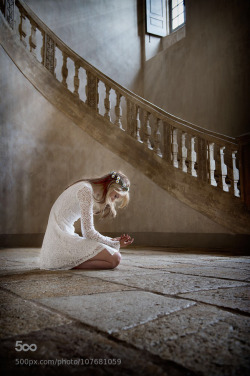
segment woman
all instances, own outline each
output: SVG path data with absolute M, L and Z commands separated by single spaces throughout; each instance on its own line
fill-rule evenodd
M 40 255 L 40 269 L 52 270 L 87 269 L 114 269 L 120 262 L 121 256 L 119 252 L 120 247 L 124 247 L 131 244 L 134 240 L 128 234 L 114 239 L 102 235 L 95 230 L 93 222 L 93 214 L 98 215 L 102 218 L 112 217 L 116 217 L 116 203 L 120 202 L 119 208 L 124 208 L 129 203 L 129 191 L 130 183 L 128 178 L 120 172 L 112 172 L 100 178 L 80 180 L 67 187 L 65 191 L 58 197 L 51 209 Z M 74 232 L 74 222 L 81 217 L 81 225 L 82 237 Z

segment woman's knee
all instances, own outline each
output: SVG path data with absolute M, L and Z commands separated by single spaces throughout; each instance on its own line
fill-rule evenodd
M 120 263 L 121 259 L 121 254 L 119 252 L 115 252 L 112 256 L 112 262 L 111 260 L 112 269 L 116 268 Z
M 111 254 L 107 249 L 103 249 L 102 251 L 92 258 L 89 260 L 98 261 L 104 261 L 109 263 L 111 269 L 113 269 L 117 267 L 120 263 L 121 259 L 121 255 L 119 252 L 115 252 L 112 256 Z

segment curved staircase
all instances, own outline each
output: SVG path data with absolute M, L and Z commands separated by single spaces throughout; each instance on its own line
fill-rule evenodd
M 236 233 L 250 234 L 250 216 L 244 201 L 246 196 L 244 175 L 247 161 L 243 159 L 242 147 L 246 141 L 225 136 L 202 128 L 174 116 L 168 113 L 118 84 L 95 68 L 64 44 L 31 10 L 25 3 L 19 0 L 2 2 L 0 20 L 0 37 L 1 45 L 12 60 L 25 76 L 43 96 L 92 137 L 128 162 L 177 199 Z M 112 100 L 116 100 L 114 109 L 110 108 Z

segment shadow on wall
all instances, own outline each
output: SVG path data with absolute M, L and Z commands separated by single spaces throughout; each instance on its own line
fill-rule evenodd
M 81 130 L 75 127 L 72 131 L 72 123 L 59 112 L 42 97 L 21 74 L 7 56 L 1 50 L 1 87 L 5 89 L 1 91 L 2 98 L 1 102 L 2 126 L 1 148 L 4 162 L 2 166 L 1 177 L 2 184 L 1 233 L 7 234 L 16 233 L 41 233 L 45 231 L 50 209 L 58 195 L 62 192 L 69 183 L 80 178 L 88 163 L 87 153 L 81 142 L 84 136 Z
M 105 148 L 76 126 L 46 100 L 34 88 L 23 76 L 2 50 L 0 54 L 0 77 L 2 90 L 0 107 L 2 123 L 1 150 L 4 162 L 1 166 L 2 197 L 1 202 L 1 234 L 40 234 L 45 232 L 51 207 L 57 198 L 68 185 L 81 178 L 97 176 L 115 169 L 124 171 L 123 164 L 128 166 L 123 160 Z

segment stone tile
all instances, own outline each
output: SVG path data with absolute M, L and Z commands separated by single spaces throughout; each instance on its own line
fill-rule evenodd
M 28 353 L 28 357 L 24 352 L 17 354 L 14 349 L 13 343 L 21 338 L 19 336 L 10 338 L 12 339 L 2 341 L 0 356 L 5 371 L 4 376 L 19 375 L 28 375 L 30 374 L 38 376 L 51 375 L 58 375 L 67 376 L 72 375 L 103 376 L 108 375 L 113 376 L 170 376 L 196 376 L 191 372 L 179 365 L 168 361 L 160 360 L 148 352 L 138 350 L 116 340 L 104 336 L 84 328 L 79 324 L 72 324 L 70 325 L 64 325 L 56 328 L 46 329 L 26 335 L 22 336 L 23 343 L 31 344 L 33 343 L 37 345 L 37 351 Z M 37 360 L 38 364 L 29 367 L 28 365 L 18 366 L 15 365 L 15 359 L 28 358 L 30 361 Z M 39 364 L 40 360 L 44 361 L 48 360 L 65 362 L 61 366 L 49 364 L 45 365 Z M 97 365 L 91 364 L 92 359 L 99 362 Z M 82 366 L 83 361 L 90 363 Z
M 148 351 L 161 357 L 161 358 L 171 360 L 205 376 L 209 376 L 248 375 L 250 367 L 250 339 L 249 335 L 250 329 L 250 318 L 237 315 L 216 308 L 198 304 L 181 311 L 171 314 L 139 326 L 112 334 L 116 337 L 134 345 L 144 351 Z
M 215 266 L 235 268 L 244 268 L 248 270 L 250 269 L 250 256 L 245 256 L 237 257 L 235 256 L 227 257 L 212 255 L 188 253 L 174 253 L 168 251 L 162 254 L 155 254 L 152 250 L 150 254 L 145 254 L 138 252 L 134 252 L 130 254 L 124 254 L 122 260 L 123 264 L 141 266 L 141 267 L 148 266 L 159 268 L 167 266 L 170 264 L 181 263 L 185 263 L 194 265 Z
M 147 256 L 140 256 L 142 257 L 135 256 L 137 257 L 133 256 L 130 258 L 123 258 L 121 261 L 121 265 L 129 267 L 146 268 L 160 267 L 163 268 L 166 264 L 161 260 Z
M 242 258 L 226 257 L 228 258 L 220 257 L 216 258 L 216 257 L 200 259 L 192 260 L 192 264 L 196 265 L 200 264 L 206 266 L 215 266 L 223 268 L 242 268 L 248 270 L 250 269 L 250 262 L 249 264 L 250 259 L 249 257 L 245 257 L 245 259 L 242 255 Z
M 71 316 L 72 317 L 99 329 L 111 333 L 121 329 L 126 329 L 155 319 L 159 316 L 165 315 L 185 308 L 195 303 L 186 300 L 170 298 L 142 291 L 125 291 L 118 292 L 89 295 L 41 299 L 38 301 L 45 305 L 56 309 Z
M 33 270 L 39 271 L 37 270 L 39 269 L 35 270 L 37 269 L 22 268 L 18 268 L 16 269 L 12 269 L 0 270 L 0 278 L 4 276 L 8 276 L 16 274 L 16 275 L 21 274 L 32 271 Z
M 26 301 L 4 290 L 0 290 L 0 299 L 1 303 L 0 310 L 0 338 L 6 338 L 10 337 L 14 335 L 20 335 L 48 327 L 52 327 L 65 324 L 72 322 L 72 320 L 66 318 L 59 314 L 51 312 L 47 309 L 40 306 L 32 302 Z
M 142 256 L 138 257 L 140 256 L 131 255 L 131 257 L 123 257 L 121 263 L 121 265 L 127 266 L 131 266 L 143 268 L 164 268 L 168 266 L 169 265 L 175 264 L 178 262 L 191 262 L 191 260 L 190 260 L 175 258 L 166 255 L 164 256 Z
M 16 261 L 5 261 L 4 264 L 3 269 L 0 270 L 0 276 L 3 275 L 10 274 L 8 273 L 23 271 L 23 272 L 31 270 L 39 270 L 39 269 L 36 262 L 30 261 L 27 263 L 23 262 L 23 263 Z
M 235 264 L 235 263 L 239 263 L 248 264 L 249 267 L 250 261 L 250 257 L 248 256 L 243 256 L 239 257 L 233 256 L 229 258 L 231 259 L 230 260 Z
M 78 274 L 84 276 L 88 276 L 100 278 L 105 277 L 118 277 L 126 275 L 127 276 L 135 274 L 151 274 L 158 273 L 158 270 L 153 270 L 145 268 L 130 266 L 119 265 L 117 268 L 109 270 L 80 270 L 78 269 L 70 271 L 73 274 Z
M 146 338 L 146 346 L 153 346 L 157 343 L 166 344 L 170 341 L 192 334 L 194 334 L 204 329 L 207 325 L 212 325 L 225 318 L 232 315 L 232 314 L 225 311 L 221 311 L 216 307 L 211 307 L 198 303 L 188 307 L 184 310 L 172 313 L 148 322 L 130 329 L 122 330 L 115 333 L 114 336 L 132 343 L 136 343 L 138 347 L 145 349 L 144 342 Z
M 201 258 L 206 257 L 204 258 L 222 257 L 224 258 L 230 256 L 234 257 L 238 257 L 231 251 L 224 249 L 216 249 L 194 248 L 184 247 L 186 248 L 181 247 L 177 248 L 171 247 L 143 247 L 145 248 L 139 247 L 128 247 L 130 248 L 121 249 L 121 253 L 125 254 L 144 255 L 149 255 L 153 256 L 157 255 L 170 255 L 180 257 L 190 257 Z
M 141 271 L 142 268 L 141 267 L 137 267 L 132 265 L 125 265 L 123 263 L 119 264 L 115 269 L 110 269 L 109 271 L 113 273 L 116 271 L 124 272 L 128 272 Z M 104 269 L 103 271 L 105 271 Z
M 250 272 L 250 263 L 241 262 L 236 262 L 232 260 L 219 260 L 202 258 L 191 258 L 171 257 L 167 256 L 163 257 L 148 257 L 142 260 L 139 256 L 134 257 L 134 256 L 129 259 L 127 258 L 122 261 L 123 265 L 130 266 L 134 266 L 144 268 L 160 269 L 164 269 L 170 266 L 175 265 L 182 265 L 184 264 L 195 268 L 200 267 L 211 267 L 228 268 L 237 270 L 242 269 L 246 270 Z
M 0 270 L 2 286 L 28 299 L 37 299 L 33 301 L 27 301 L 6 290 L 2 291 L 1 308 L 2 321 L 0 335 L 3 338 L 0 357 L 5 366 L 5 375 L 14 374 L 25 375 L 31 372 L 31 367 L 13 368 L 15 358 L 54 359 L 85 357 L 111 358 L 120 356 L 122 360 L 122 367 L 73 367 L 39 366 L 32 369 L 32 374 L 39 375 L 73 374 L 86 375 L 140 375 L 177 375 L 230 376 L 244 376 L 249 374 L 249 323 L 247 299 L 246 280 L 249 276 L 250 258 L 242 256 L 227 256 L 183 252 L 143 249 L 142 251 L 130 249 L 122 250 L 122 263 L 114 270 L 93 271 L 81 270 L 57 271 L 42 271 L 35 266 L 40 249 L 12 249 L 0 251 L 0 264 L 5 263 L 5 269 Z M 13 344 L 17 340 L 21 340 L 25 343 L 38 343 L 38 352 L 16 354 Z M 246 312 L 236 315 L 225 310 L 234 308 Z M 165 297 L 159 294 L 180 295 Z M 94 329 L 83 329 L 89 325 Z M 220 305 L 222 309 L 209 304 Z
M 12 259 L 21 260 L 25 258 L 36 257 L 38 257 L 40 252 L 40 248 L 3 248 L 1 249 L 0 250 L 0 259 L 5 258 Z
M 17 275 L 1 278 L 0 286 L 13 292 L 26 299 L 38 299 L 42 297 L 70 296 L 75 295 L 93 294 L 98 293 L 128 290 L 132 290 L 133 288 L 102 280 L 85 276 L 82 276 L 68 273 L 64 271 L 56 272 L 31 273 L 27 273 L 23 275 Z
M 205 261 L 206 265 L 203 266 L 214 266 L 222 268 L 227 268 L 244 269 L 250 271 L 250 267 L 249 258 L 246 258 L 242 257 L 242 260 L 238 258 L 237 259 L 232 257 L 230 258 L 214 260 L 213 259 Z M 200 263 L 203 265 L 204 260 Z
M 219 266 L 215 267 L 208 266 L 208 267 L 203 265 L 198 268 L 193 266 L 189 264 L 175 263 L 164 267 L 164 271 L 182 274 L 185 274 L 201 276 L 206 276 L 222 278 L 227 279 L 247 281 L 250 277 L 250 271 L 244 269 L 232 268 L 224 268 Z
M 1 274 L 7 271 L 18 270 L 24 270 L 39 269 L 38 260 L 40 249 L 37 248 L 33 249 L 34 248 L 25 249 L 19 248 L 21 249 L 1 249 L 0 252 L 0 274 Z
M 183 293 L 195 291 L 215 289 L 216 288 L 227 287 L 246 286 L 245 282 L 232 281 L 207 277 L 178 274 L 159 271 L 156 273 L 148 273 L 144 279 L 143 274 L 139 274 L 135 273 L 131 275 L 118 276 L 114 276 L 110 275 L 101 277 L 102 279 L 127 285 L 128 286 L 134 287 L 146 290 L 153 292 L 157 292 L 165 294 L 169 294 L 173 295 Z
M 3 282 L 11 282 L 20 281 L 20 280 L 24 281 L 28 280 L 29 281 L 38 280 L 42 280 L 48 277 L 48 278 L 52 277 L 56 278 L 59 276 L 65 275 L 67 276 L 68 275 L 68 271 L 64 271 L 58 270 L 48 271 L 42 270 L 38 270 L 18 271 L 19 272 L 5 274 L 0 276 L 0 283 Z
M 154 251 L 152 252 L 152 248 L 150 247 L 146 247 L 144 248 L 140 247 L 138 248 L 134 247 L 130 247 L 126 248 L 122 248 L 120 251 L 123 255 L 130 254 L 142 255 L 143 254 L 150 255 L 154 254 L 155 255 L 162 255 L 166 254 L 166 247 L 154 247 Z
M 196 292 L 184 294 L 179 294 L 179 296 L 196 300 L 197 301 L 204 302 L 223 307 L 235 309 L 250 313 L 250 286 L 246 286 L 247 287 L 223 288 L 215 289 L 213 290 Z

